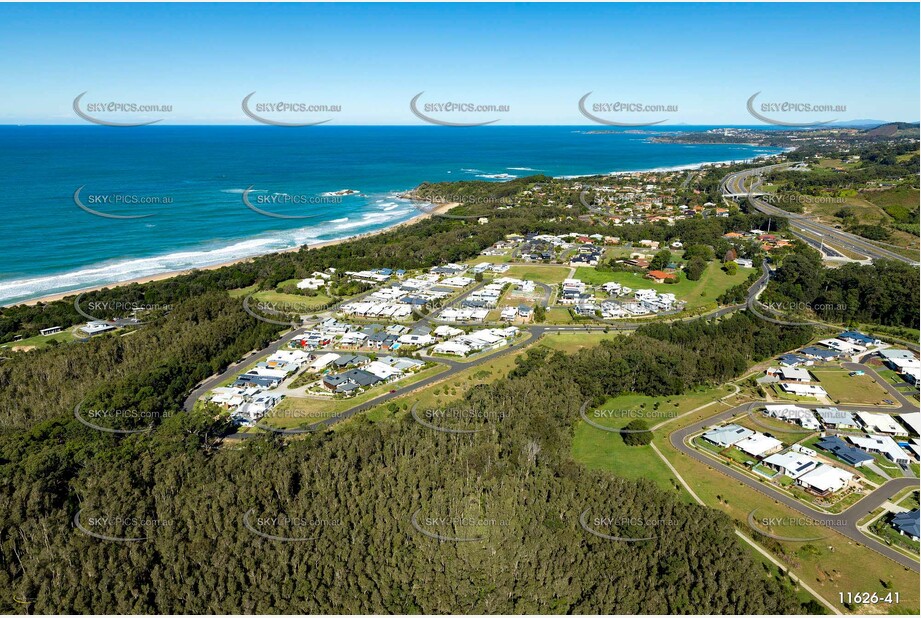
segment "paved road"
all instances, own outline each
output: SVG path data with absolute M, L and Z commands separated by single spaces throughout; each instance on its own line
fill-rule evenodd
M 762 213 L 786 218 L 792 228 L 821 237 L 829 244 L 875 259 L 887 259 L 896 260 L 915 265 L 919 264 L 918 260 L 910 258 L 883 248 L 860 237 L 824 224 L 818 223 L 806 216 L 788 212 L 766 202 L 750 191 L 745 185 L 746 181 L 751 179 L 760 185 L 760 176 L 767 171 L 784 167 L 790 164 L 777 164 L 745 170 L 728 175 L 722 180 L 723 194 L 732 197 L 745 197 L 749 203 Z
M 888 481 L 858 502 L 839 514 L 830 514 L 814 509 L 760 481 L 753 478 L 732 467 L 722 464 L 688 445 L 686 441 L 689 437 L 702 431 L 707 427 L 724 422 L 738 415 L 749 412 L 770 402 L 758 401 L 743 404 L 671 433 L 669 439 L 672 446 L 684 454 L 781 503 L 804 515 L 820 522 L 856 542 L 860 543 L 907 568 L 919 572 L 919 564 L 903 554 L 875 540 L 865 536 L 857 527 L 857 522 L 900 491 L 910 487 L 918 487 L 918 478 L 901 478 Z M 840 409 L 892 413 L 894 409 L 863 406 L 836 406 Z M 796 404 L 802 407 L 813 408 L 820 405 Z

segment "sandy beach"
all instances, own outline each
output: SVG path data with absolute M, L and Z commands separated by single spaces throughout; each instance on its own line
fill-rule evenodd
M 13 303 L 5 306 L 24 305 L 33 305 L 52 302 L 75 296 L 79 294 L 107 288 L 111 289 L 133 284 L 140 284 L 168 279 L 198 271 L 213 270 L 239 263 L 248 262 L 266 255 L 299 251 L 303 248 L 316 249 L 339 244 L 377 235 L 410 225 L 435 215 L 444 213 L 461 204 L 457 203 L 438 204 L 430 213 L 422 212 L 403 222 L 371 232 L 349 236 L 344 238 L 290 248 L 259 255 L 242 258 L 216 264 L 176 271 L 172 271 L 158 274 L 109 284 L 94 286 L 48 295 L 25 301 Z

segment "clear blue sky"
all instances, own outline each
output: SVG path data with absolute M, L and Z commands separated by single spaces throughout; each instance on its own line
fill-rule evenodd
M 335 124 L 419 124 L 407 107 L 412 96 L 423 90 L 433 99 L 510 105 L 512 112 L 502 115 L 502 124 L 588 124 L 576 108 L 579 97 L 591 90 L 598 101 L 630 101 L 678 105 L 678 113 L 667 114 L 671 122 L 756 124 L 745 110 L 745 100 L 758 90 L 766 100 L 828 103 L 848 106 L 841 119 L 866 118 L 915 121 L 919 118 L 919 4 L 781 4 L 246 4 L 0 5 L 0 92 L 0 123 L 82 123 L 70 109 L 75 95 L 89 90 L 88 99 L 172 104 L 169 124 L 252 124 L 239 110 L 242 97 L 255 90 L 261 99 L 342 105 Z

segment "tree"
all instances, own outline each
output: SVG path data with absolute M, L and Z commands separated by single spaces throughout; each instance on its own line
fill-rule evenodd
M 737 270 L 737 263 L 729 261 L 724 264 L 723 269 L 725 272 L 731 276 L 736 274 Z
M 671 260 L 671 252 L 667 249 L 663 249 L 657 253 L 651 261 L 649 267 L 650 270 L 661 270 L 667 267 Z
M 688 280 L 695 281 L 700 279 L 707 266 L 707 263 L 699 257 L 694 257 L 686 264 L 685 270 Z
M 651 443 L 653 436 L 652 432 L 648 430 L 648 426 L 646 422 L 636 418 L 625 426 L 622 434 L 624 443 L 630 446 L 636 446 L 647 445 Z
M 546 308 L 542 305 L 535 305 L 533 313 L 533 319 L 535 323 L 541 323 L 545 321 L 546 317 Z

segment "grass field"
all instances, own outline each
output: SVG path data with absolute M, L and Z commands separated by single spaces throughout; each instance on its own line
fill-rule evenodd
M 735 275 L 729 275 L 716 263 L 710 263 L 699 281 L 689 281 L 683 272 L 678 272 L 678 282 L 673 284 L 658 284 L 637 273 L 627 272 L 611 272 L 599 271 L 590 267 L 580 267 L 576 269 L 576 278 L 593 285 L 600 285 L 607 282 L 616 282 L 634 289 L 653 289 L 661 293 L 674 293 L 679 300 L 687 301 L 686 310 L 694 310 L 710 303 L 715 303 L 717 297 L 732 286 L 743 283 L 754 269 L 738 268 Z
M 891 398 L 886 390 L 868 375 L 858 376 L 849 376 L 849 371 L 842 369 L 821 368 L 812 370 L 812 374 L 819 380 L 821 386 L 827 391 L 829 398 L 839 404 L 879 404 L 885 399 Z
M 573 459 L 591 469 L 597 469 L 628 478 L 648 478 L 667 490 L 679 492 L 690 501 L 690 495 L 685 492 L 667 467 L 650 446 L 629 446 L 624 443 L 621 434 L 596 428 L 580 420 L 576 425 L 572 448 Z M 593 416 L 591 411 L 585 412 L 598 424 L 613 428 L 622 428 L 633 419 L 642 418 L 651 426 L 694 409 L 727 394 L 727 389 L 718 388 L 702 390 L 681 396 L 669 397 L 654 397 L 632 394 L 609 398 L 600 409 L 615 411 L 611 416 Z M 679 421 L 673 421 L 659 435 L 657 442 L 664 441 L 665 432 L 674 430 L 671 424 Z M 716 413 L 711 408 L 708 414 Z
M 37 348 L 42 348 L 47 346 L 53 341 L 60 343 L 65 343 L 72 342 L 76 340 L 72 333 L 71 328 L 66 328 L 62 332 L 52 335 L 46 336 L 38 335 L 17 341 L 10 342 L 0 345 L 0 349 L 9 349 L 22 347 L 27 349 L 32 347 Z
M 548 308 L 546 314 L 546 322 L 553 324 L 569 324 L 573 322 L 572 316 L 568 310 L 564 308 Z
M 683 494 L 690 502 L 690 496 L 686 494 L 668 468 L 653 450 L 651 446 L 627 446 L 624 442 L 621 434 L 598 429 L 589 425 L 582 420 L 576 424 L 572 448 L 573 459 L 590 469 L 601 470 L 626 478 L 651 480 L 664 489 L 670 491 Z M 624 419 L 620 426 L 626 425 L 628 420 Z
M 528 280 L 553 285 L 560 283 L 569 276 L 570 268 L 565 266 L 553 265 L 512 265 L 508 271 L 499 276 L 505 276 Z
M 594 347 L 604 340 L 610 340 L 617 336 L 615 332 L 608 333 L 594 332 L 559 332 L 547 334 L 540 339 L 540 345 L 564 352 L 570 354 L 584 348 Z
M 303 307 L 305 311 L 308 310 L 325 307 L 333 300 L 328 296 L 322 293 L 315 296 L 305 296 L 294 294 L 288 294 L 269 290 L 255 293 L 253 297 L 256 301 L 279 304 L 287 308 L 295 309 Z

